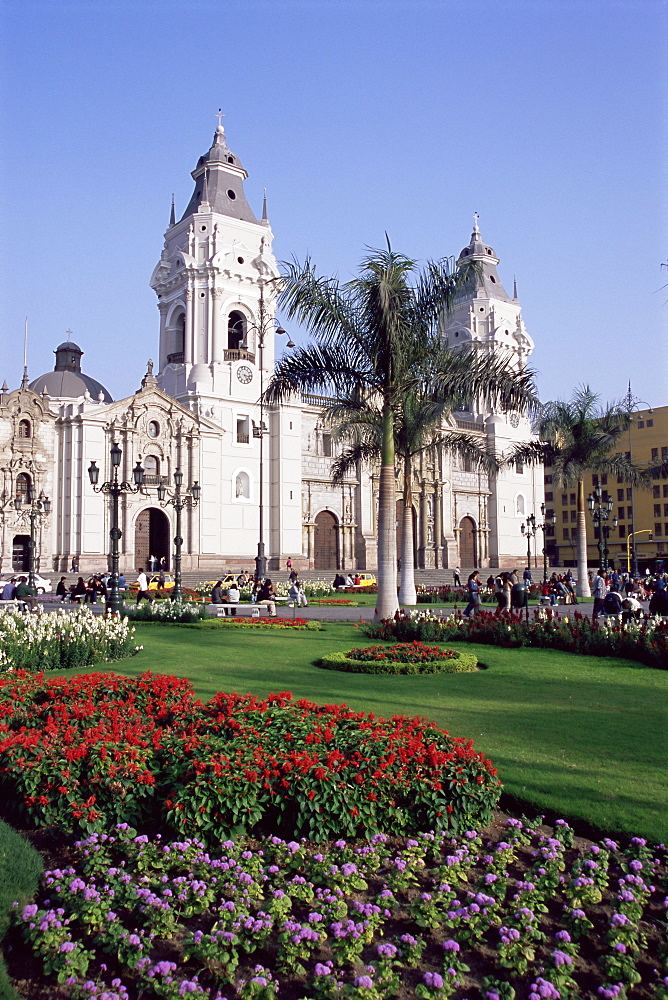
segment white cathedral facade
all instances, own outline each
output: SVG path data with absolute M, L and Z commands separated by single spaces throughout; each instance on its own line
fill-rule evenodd
M 305 397 L 277 406 L 261 407 L 259 400 L 284 341 L 274 322 L 277 270 L 266 209 L 258 220 L 245 198 L 246 173 L 219 124 L 211 147 L 193 170 L 194 192 L 180 221 L 172 215 L 160 258 L 151 278 L 160 316 L 158 361 L 149 363 L 136 393 L 114 401 L 103 385 L 81 371 L 82 349 L 70 339 L 57 346 L 55 368 L 11 391 L 4 382 L 0 393 L 0 472 L 2 476 L 0 575 L 28 568 L 29 528 L 14 500 L 48 496 L 52 510 L 36 524 L 36 570 L 67 573 L 74 559 L 83 574 L 108 568 L 110 512 L 108 499 L 92 490 L 86 469 L 95 460 L 103 480 L 111 479 L 110 448 L 116 442 L 122 450 L 120 479 L 132 482 L 132 471 L 138 460 L 146 471 L 143 489 L 120 497 L 120 569 L 130 575 L 152 555 L 172 566 L 175 510 L 158 502 L 158 485 L 172 486 L 174 471 L 182 470 L 184 488 L 197 481 L 202 489 L 199 506 L 184 508 L 182 518 L 182 568 L 209 578 L 227 570 L 251 569 L 258 550 L 261 497 L 263 534 L 270 572 L 284 567 L 288 556 L 299 570 L 372 569 L 376 566 L 377 479 L 372 468 L 361 467 L 340 486 L 331 484 L 330 465 L 336 445 L 322 419 L 319 398 Z M 526 562 L 526 543 L 519 526 L 530 512 L 539 516 L 543 493 L 542 468 L 514 467 L 491 479 L 444 454 L 414 463 L 415 565 L 425 568 L 518 566 Z M 510 356 L 521 366 L 534 347 L 524 327 L 519 302 L 503 290 L 493 249 L 484 243 L 477 225 L 459 259 L 472 258 L 480 263 L 480 279 L 473 297 L 460 303 L 444 323 L 443 336 L 452 347 L 472 341 Z M 475 434 L 502 453 L 531 434 L 529 423 L 520 413 L 464 412 L 452 416 L 451 427 Z

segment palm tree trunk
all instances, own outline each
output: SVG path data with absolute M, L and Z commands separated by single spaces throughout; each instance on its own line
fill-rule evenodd
M 411 476 L 411 458 L 407 455 L 404 459 L 404 476 L 403 499 L 402 527 L 401 566 L 401 581 L 399 593 L 399 604 L 415 606 L 417 601 L 414 573 L 413 507 L 412 503 Z
M 587 539 L 584 480 L 580 479 L 577 486 L 577 554 L 578 576 L 576 592 L 580 597 L 590 597 L 590 592 L 587 561 Z
M 397 588 L 396 514 L 394 427 L 393 412 L 387 400 L 383 407 L 383 420 L 379 490 L 378 529 L 378 589 L 375 613 L 378 618 L 392 618 L 398 609 Z

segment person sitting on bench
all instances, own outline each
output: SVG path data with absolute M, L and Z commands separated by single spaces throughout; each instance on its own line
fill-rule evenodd
M 240 592 L 236 583 L 228 587 L 227 596 L 228 604 L 232 605 L 228 613 L 232 616 L 236 616 L 237 610 L 236 606 L 240 599 Z
M 275 600 L 276 592 L 271 579 L 266 578 L 258 591 L 257 604 L 266 606 L 270 617 L 276 617 L 276 607 Z

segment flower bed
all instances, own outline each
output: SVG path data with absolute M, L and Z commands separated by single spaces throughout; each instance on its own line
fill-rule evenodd
M 67 612 L 60 610 L 45 615 L 31 615 L 0 611 L 0 671 L 15 670 L 54 670 L 71 669 L 125 658 L 133 655 L 141 648 L 134 643 L 135 632 L 126 619 L 115 616 L 95 616 L 86 607 L 75 611 Z
M 519 612 L 500 616 L 482 610 L 467 620 L 460 615 L 439 616 L 429 611 L 400 612 L 392 619 L 385 619 L 377 623 L 366 623 L 364 627 L 368 636 L 388 640 L 436 640 L 440 642 L 467 641 L 510 648 L 519 647 L 551 648 L 571 652 L 600 656 L 608 656 L 632 659 L 651 666 L 668 670 L 668 622 L 659 618 L 625 624 L 601 624 L 577 612 L 561 617 L 550 609 L 535 609 L 532 619 L 526 621 Z
M 291 618 L 272 618 L 260 617 L 256 618 L 240 616 L 227 616 L 202 624 L 211 625 L 216 627 L 240 629 L 246 628 L 259 629 L 291 629 L 320 630 L 322 626 L 319 622 L 305 619 L 299 617 Z
M 206 608 L 204 604 L 187 601 L 178 601 L 166 600 L 159 602 L 145 602 L 138 605 L 134 604 L 125 604 L 123 613 L 131 620 L 144 623 L 165 624 L 177 624 L 197 622 L 205 618 L 206 614 Z
M 457 838 L 432 830 L 405 841 L 376 835 L 367 844 L 340 839 L 322 846 L 270 837 L 260 841 L 227 841 L 213 851 L 193 837 L 173 843 L 143 836 L 124 824 L 78 843 L 61 868 L 47 872 L 37 902 L 16 908 L 15 922 L 32 951 L 27 967 L 43 964 L 60 996 L 97 1000 L 190 996 L 215 1000 L 268 1000 L 286 998 L 382 1000 L 397 993 L 404 998 L 482 997 L 487 1000 L 654 997 L 665 1000 L 668 989 L 668 951 L 665 936 L 668 885 L 665 849 L 654 850 L 637 837 L 624 848 L 606 838 L 599 844 L 576 840 L 568 824 L 559 819 L 552 828 L 531 821 L 509 818 L 482 834 L 472 827 Z
M 356 648 L 345 653 L 334 653 L 321 658 L 317 663 L 324 668 L 358 673 L 385 674 L 422 674 L 442 672 L 450 673 L 476 671 L 478 664 L 477 657 L 473 654 L 427 646 L 417 641 L 389 646 L 375 646 L 362 649 Z
M 501 791 L 492 763 L 475 750 L 471 740 L 452 737 L 426 720 L 404 716 L 382 719 L 341 706 L 319 706 L 306 701 L 292 702 L 289 692 L 259 700 L 253 696 L 219 693 L 205 706 L 196 700 L 189 681 L 148 674 L 138 678 L 93 674 L 47 681 L 42 675 L 17 676 L 0 681 L 0 779 L 7 802 L 38 826 L 59 826 L 66 831 L 106 829 L 115 822 L 147 823 L 183 836 L 201 835 L 212 843 L 235 833 L 284 831 L 320 839 L 334 835 L 353 836 L 386 829 L 398 833 L 433 827 L 453 829 L 489 819 Z

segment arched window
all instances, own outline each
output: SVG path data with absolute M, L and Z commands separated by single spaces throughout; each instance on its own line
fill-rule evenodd
M 518 494 L 516 498 L 516 514 L 524 516 L 525 512 L 525 499 L 522 494 Z
M 160 464 L 159 459 L 155 456 L 149 455 L 144 457 L 144 468 L 145 476 L 158 477 L 160 473 Z
M 232 350 L 247 349 L 247 330 L 245 317 L 239 312 L 235 310 L 230 313 L 228 321 L 228 349 Z
M 16 489 L 15 494 L 16 498 L 21 500 L 22 503 L 29 503 L 31 496 L 31 479 L 29 475 L 25 473 L 21 473 L 17 476 L 16 483 Z
M 250 499 L 250 481 L 248 473 L 241 471 L 235 475 L 235 499 Z
M 18 429 L 18 437 L 24 439 L 31 438 L 32 434 L 32 430 L 30 421 L 26 419 L 19 420 Z
M 185 341 L 185 314 L 181 314 L 178 318 L 176 328 L 176 333 L 175 340 L 176 350 L 181 352 L 184 351 Z

